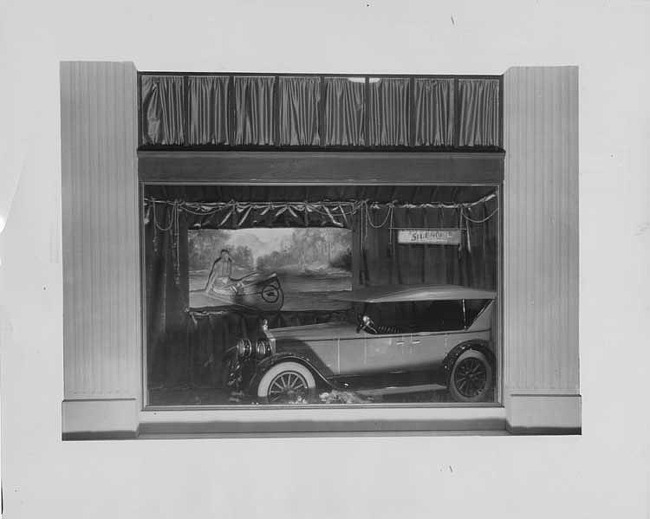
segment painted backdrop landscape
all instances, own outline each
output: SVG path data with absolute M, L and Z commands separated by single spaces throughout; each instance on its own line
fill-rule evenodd
M 317 309 L 328 310 L 344 308 L 346 304 L 327 298 L 334 293 L 351 289 L 351 231 L 346 229 L 326 228 L 257 228 L 232 230 L 198 230 L 189 232 L 189 261 L 190 291 L 195 293 L 204 289 L 213 263 L 223 249 L 228 249 L 233 260 L 232 278 L 240 278 L 252 272 L 267 274 L 276 273 L 280 279 L 285 299 L 283 310 L 308 310 Z M 209 306 L 200 299 L 193 298 L 192 307 Z

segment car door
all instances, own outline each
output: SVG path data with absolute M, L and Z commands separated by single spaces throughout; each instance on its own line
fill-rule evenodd
M 411 334 L 409 338 L 408 357 L 409 366 L 413 368 L 437 365 L 441 364 L 450 349 L 449 335 L 448 332 L 421 332 Z
M 409 343 L 407 334 L 398 334 L 376 335 L 366 334 L 365 339 L 365 364 L 368 371 L 379 372 L 387 372 L 400 370 L 409 365 L 409 352 L 408 354 Z
M 341 375 L 352 375 L 399 370 L 408 364 L 406 350 L 408 346 L 408 338 L 406 334 L 390 334 L 378 335 L 360 331 L 357 337 L 340 340 L 338 345 Z

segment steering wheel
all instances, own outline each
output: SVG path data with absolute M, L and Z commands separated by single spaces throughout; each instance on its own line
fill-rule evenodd
M 356 332 L 358 333 L 362 330 L 368 332 L 372 332 L 372 322 L 371 318 L 367 315 L 357 314 L 357 327 Z

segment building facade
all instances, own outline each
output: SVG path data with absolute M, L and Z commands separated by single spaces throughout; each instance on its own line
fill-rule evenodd
M 212 125 L 209 135 L 179 123 L 169 111 L 148 104 L 157 127 L 142 118 L 148 83 L 156 74 L 139 74 L 132 63 L 65 62 L 61 64 L 62 167 L 64 318 L 64 368 L 63 435 L 66 439 L 136 437 L 176 433 L 212 433 L 216 434 L 351 431 L 499 431 L 515 433 L 579 433 L 581 425 L 578 341 L 578 72 L 576 67 L 514 67 L 495 79 L 499 86 L 495 141 L 480 141 L 490 132 L 450 131 L 447 144 L 444 136 L 418 139 L 414 115 L 406 150 L 387 149 L 402 136 L 393 133 L 387 146 L 380 131 L 371 135 L 371 115 L 367 115 L 364 145 L 376 144 L 378 148 L 322 153 L 317 148 L 340 137 L 319 126 L 312 136 L 298 132 L 300 149 L 229 149 L 220 124 Z M 498 396 L 492 406 L 414 406 L 399 410 L 378 406 L 261 411 L 253 408 L 216 409 L 208 406 L 153 409 L 148 400 L 146 264 L 143 252 L 143 193 L 147 185 L 368 185 L 473 186 L 491 184 L 498 190 L 500 215 L 498 277 Z M 224 135 L 241 145 L 251 135 L 268 145 L 290 147 L 295 134 L 271 128 L 267 134 L 236 127 L 236 119 Z M 417 142 L 429 143 L 438 138 L 445 149 L 417 150 Z M 463 149 L 475 138 L 481 150 Z M 304 412 L 314 413 L 309 425 L 301 421 Z M 167 96 L 182 95 L 170 89 Z M 362 84 L 369 93 L 369 80 Z

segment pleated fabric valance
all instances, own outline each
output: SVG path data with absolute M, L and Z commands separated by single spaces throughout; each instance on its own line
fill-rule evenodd
M 320 146 L 320 111 L 321 87 L 319 78 L 281 77 L 278 82 L 279 96 L 279 142 L 281 146 Z
M 231 127 L 229 118 L 222 115 L 228 113 L 228 95 L 231 78 L 226 76 L 203 76 L 201 77 L 190 77 L 187 82 L 188 92 L 188 142 L 197 142 L 216 145 L 227 145 L 231 143 L 230 136 Z
M 168 74 L 140 73 L 140 149 L 194 148 L 209 149 L 324 149 L 392 149 L 445 150 L 464 149 L 493 150 L 502 148 L 501 77 L 427 77 L 423 76 L 383 77 L 358 76 L 354 77 L 328 76 L 205 74 Z

